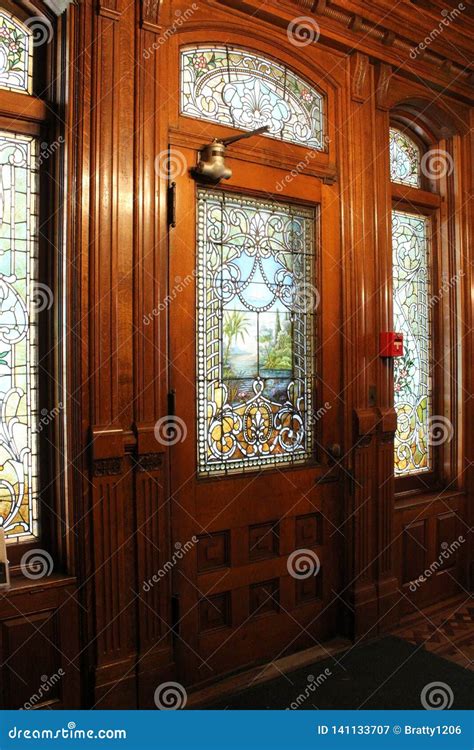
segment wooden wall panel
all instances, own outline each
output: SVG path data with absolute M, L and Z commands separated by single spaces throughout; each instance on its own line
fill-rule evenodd
M 6 596 L 0 598 L 0 652 L 2 656 L 0 670 L 0 704 L 2 709 L 14 709 L 40 707 L 60 709 L 81 707 L 80 682 L 78 607 L 74 579 L 54 577 L 43 582 L 43 586 L 26 579 Z
M 466 499 L 463 493 L 456 493 L 451 496 L 442 497 L 435 495 L 428 499 L 414 503 L 406 500 L 397 504 L 394 517 L 396 574 L 400 583 L 401 596 L 400 603 L 401 614 L 409 614 L 424 606 L 430 605 L 450 596 L 468 592 L 468 562 L 472 535 L 466 522 Z
M 168 413 L 167 308 L 160 306 L 167 293 L 166 177 L 155 165 L 168 148 L 168 128 L 176 106 L 168 97 L 168 81 L 176 80 L 175 31 L 163 36 L 187 3 L 152 0 L 85 0 L 71 10 L 77 64 L 70 69 L 76 113 L 71 163 L 76 191 L 70 209 L 77 267 L 74 336 L 82 417 L 77 462 L 81 484 L 77 499 L 79 571 L 83 600 L 84 706 L 117 707 L 152 706 L 155 684 L 174 674 L 171 611 L 171 575 L 147 590 L 146 585 L 171 557 L 167 450 L 154 437 L 155 422 Z M 331 151 L 337 157 L 324 177 L 339 183 L 341 220 L 330 231 L 340 231 L 343 244 L 343 287 L 344 349 L 342 357 L 344 426 L 336 437 L 344 448 L 341 460 L 345 482 L 340 511 L 347 555 L 343 565 L 343 597 L 349 606 L 339 614 L 338 627 L 360 639 L 389 629 L 403 612 L 467 586 L 468 544 L 463 546 L 449 570 L 433 578 L 410 602 L 408 572 L 403 570 L 404 546 L 413 544 L 408 529 L 423 529 L 428 562 L 444 535 L 451 536 L 473 511 L 463 493 L 473 489 L 472 398 L 462 415 L 464 423 L 463 443 L 451 448 L 446 476 L 456 477 L 448 492 L 434 498 L 395 498 L 392 466 L 394 424 L 392 366 L 378 357 L 378 332 L 392 328 L 391 269 L 387 133 L 390 114 L 402 101 L 408 114 L 431 126 L 460 165 L 473 159 L 468 130 L 468 75 L 441 41 L 416 65 L 425 83 L 413 79 L 409 40 L 388 22 L 376 25 L 362 3 L 317 3 L 314 13 L 322 32 L 316 50 L 303 48 L 315 72 L 331 81 Z M 471 275 L 468 253 L 471 237 L 465 198 L 473 191 L 466 171 L 462 170 L 446 189 L 460 210 L 445 229 L 450 243 L 456 245 L 467 272 L 458 317 L 464 319 L 463 348 L 450 358 L 453 367 L 464 366 L 463 394 L 472 392 L 472 346 L 467 336 L 472 324 Z M 188 28 L 220 40 L 225 30 L 241 34 L 246 18 L 241 0 L 202 2 Z M 296 12 L 314 14 L 304 1 L 284 3 L 245 0 L 262 27 L 262 38 L 271 32 L 276 54 L 288 46 L 287 25 Z M 282 523 L 267 548 L 259 550 L 269 570 L 264 586 L 273 586 L 272 553 L 285 539 Z M 450 402 L 461 418 L 460 393 L 451 385 Z M 300 524 L 301 539 L 320 531 L 308 521 Z M 232 615 L 232 604 L 224 595 L 220 610 L 224 620 Z M 225 562 L 226 542 L 220 540 L 215 559 Z M 250 601 L 261 601 L 265 588 L 252 591 Z M 421 560 L 409 546 L 410 561 L 416 569 Z M 325 54 L 332 57 L 332 71 L 324 69 Z M 206 566 L 212 558 L 209 549 L 203 557 Z

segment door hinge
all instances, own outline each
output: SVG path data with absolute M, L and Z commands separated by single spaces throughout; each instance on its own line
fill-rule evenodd
M 171 600 L 171 627 L 172 633 L 176 636 L 178 636 L 180 631 L 180 601 L 178 595 L 172 595 Z
M 167 219 L 168 227 L 172 228 L 176 227 L 176 184 L 173 180 L 168 186 L 167 193 Z

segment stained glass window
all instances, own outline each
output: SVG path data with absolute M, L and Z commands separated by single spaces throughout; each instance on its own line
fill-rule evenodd
M 32 81 L 33 53 L 33 39 L 32 32 L 6 11 L 1 9 L 0 14 L 0 88 L 7 88 L 11 90 L 31 93 Z
M 227 46 L 216 47 L 194 46 L 181 52 L 181 112 L 186 115 L 246 130 L 250 130 L 269 124 L 268 136 L 319 150 L 324 150 L 323 131 L 323 96 L 309 84 L 285 66 L 245 50 Z
M 37 314 L 35 310 L 38 253 L 37 240 L 37 141 L 31 137 L 0 132 L 0 522 L 9 538 L 18 541 L 38 534 L 37 474 L 38 470 L 37 422 Z
M 420 169 L 421 159 L 420 150 L 416 143 L 404 133 L 394 128 L 390 128 L 390 165 L 391 181 L 404 184 L 415 187 L 420 187 Z
M 314 213 L 311 208 L 202 189 L 198 191 L 198 312 L 197 344 L 198 392 L 198 466 L 201 474 L 259 468 L 269 465 L 294 463 L 309 459 L 312 454 L 311 414 L 314 370 L 314 315 L 318 300 L 314 276 Z
M 394 359 L 394 401 L 398 419 L 395 441 L 395 475 L 404 475 L 430 470 L 429 422 L 431 413 L 430 340 L 430 288 L 428 244 L 429 238 L 429 219 L 423 216 L 393 210 L 392 221 L 394 318 L 395 330 L 402 332 L 404 336 L 404 357 Z

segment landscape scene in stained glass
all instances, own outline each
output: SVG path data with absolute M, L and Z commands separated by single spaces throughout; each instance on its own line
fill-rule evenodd
M 395 475 L 412 474 L 430 469 L 429 422 L 431 414 L 430 341 L 430 325 L 428 240 L 429 218 L 393 210 L 392 219 L 394 319 L 395 330 L 402 332 L 404 337 L 404 357 L 394 358 L 394 403 L 397 414 L 397 428 L 395 436 Z
M 391 181 L 408 185 L 414 187 L 420 187 L 420 148 L 406 134 L 394 128 L 390 128 L 390 169 Z
M 324 150 L 323 115 L 323 97 L 316 89 L 283 65 L 245 50 L 227 46 L 217 47 L 195 46 L 183 50 L 181 54 L 181 112 L 186 115 L 245 130 L 251 130 L 266 125 L 270 126 L 267 136 L 302 145 L 313 149 Z
M 309 419 L 312 403 L 314 310 L 301 290 L 314 283 L 314 213 L 312 209 L 215 191 L 198 190 L 198 321 L 197 347 L 198 357 L 198 459 L 200 473 L 249 468 L 284 462 L 291 463 L 309 458 L 312 450 L 312 435 Z
M 36 140 L 30 137 L 0 132 L 0 397 L 0 523 L 9 539 L 18 541 L 38 534 L 37 481 L 38 470 L 37 427 L 37 326 L 32 296 L 32 286 L 36 277 L 37 265 L 37 203 Z
M 0 10 L 0 87 L 18 91 L 30 92 L 32 80 L 33 47 L 31 32 L 4 10 Z

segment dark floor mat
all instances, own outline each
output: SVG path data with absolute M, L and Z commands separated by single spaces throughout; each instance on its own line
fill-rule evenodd
M 320 661 L 274 680 L 247 689 L 218 702 L 204 706 L 213 709 L 360 709 L 425 709 L 420 696 L 425 689 L 425 703 L 457 709 L 474 709 L 474 673 L 396 637 L 386 637 L 375 642 L 356 646 L 332 658 Z M 443 683 L 438 689 L 430 683 Z

